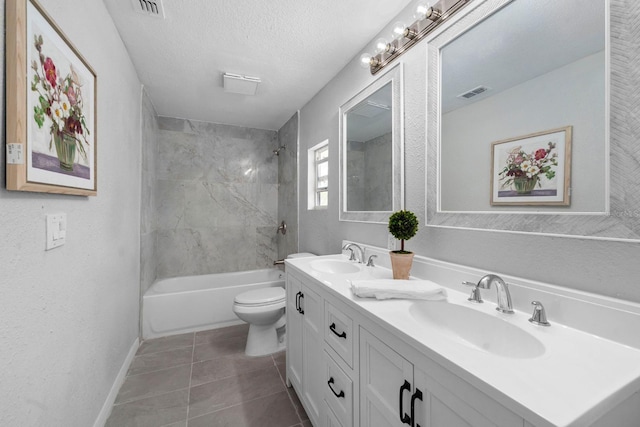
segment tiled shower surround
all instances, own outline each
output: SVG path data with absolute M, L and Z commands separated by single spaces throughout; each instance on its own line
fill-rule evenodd
M 272 153 L 279 145 L 278 132 L 172 118 L 158 117 L 158 126 L 155 197 L 157 207 L 155 220 L 157 231 L 157 278 L 248 270 L 270 267 L 277 258 L 278 192 L 278 157 Z
M 141 114 L 142 122 L 142 158 L 141 181 L 141 213 L 140 236 L 140 274 L 141 294 L 142 296 L 156 279 L 157 275 L 157 226 L 155 218 L 157 210 L 156 187 L 156 164 L 158 151 L 157 147 L 158 123 L 156 111 L 147 93 L 143 90 Z
M 278 234 L 278 258 L 283 259 L 289 254 L 298 252 L 298 193 L 297 189 L 298 131 L 298 116 L 296 112 L 279 130 L 278 135 L 279 146 L 286 147 L 280 151 L 278 158 L 278 222 L 284 220 L 287 225 L 287 231 L 285 235 Z

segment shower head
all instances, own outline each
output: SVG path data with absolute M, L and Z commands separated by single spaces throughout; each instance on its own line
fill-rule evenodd
M 283 145 L 277 148 L 278 149 L 273 150 L 273 154 L 277 156 L 279 156 L 281 150 L 286 149 L 286 145 Z

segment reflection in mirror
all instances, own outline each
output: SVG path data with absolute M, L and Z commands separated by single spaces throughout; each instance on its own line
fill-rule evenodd
M 351 211 L 392 211 L 392 166 L 390 160 L 392 156 L 392 140 L 391 81 L 348 111 L 346 115 L 347 130 L 346 153 L 346 210 Z
M 635 69 L 629 64 L 628 46 L 638 44 L 626 21 L 613 18 L 629 14 L 627 3 L 613 0 L 494 0 L 476 3 L 461 18 L 428 42 L 427 99 L 427 226 L 510 231 L 640 241 L 636 188 L 640 187 L 640 175 L 636 171 L 640 153 L 636 150 L 637 130 L 628 124 L 628 117 L 633 116 L 638 96 L 627 88 L 635 78 Z M 508 141 L 522 140 L 524 146 L 532 135 L 549 134 L 555 129 L 572 129 L 570 181 L 571 206 L 491 206 L 491 143 L 517 151 Z M 470 56 L 455 66 L 457 50 L 467 50 Z M 475 91 L 475 103 L 456 96 Z M 520 10 L 526 17 L 511 16 Z M 472 40 L 466 35 L 480 32 Z M 458 86 L 452 84 L 456 79 L 464 83 Z M 515 39 L 517 49 L 509 49 Z M 483 93 L 477 86 L 490 88 Z
M 400 92 L 402 69 L 401 64 L 389 71 L 368 87 L 351 99 L 340 108 L 340 151 L 341 155 L 340 174 L 340 220 L 349 221 L 386 222 L 390 213 L 402 208 L 403 191 L 402 186 L 403 177 L 402 168 L 402 105 Z
M 440 49 L 442 71 L 441 86 L 441 134 L 440 211 L 489 211 L 504 210 L 560 212 L 606 212 L 607 165 L 606 104 L 605 0 L 514 0 Z M 567 159 L 567 171 L 573 165 L 566 177 L 571 189 L 571 206 L 550 206 L 540 194 L 563 190 L 564 184 L 557 179 L 563 175 L 563 165 L 553 166 L 549 160 L 558 151 L 554 148 L 545 159 L 536 161 L 533 151 L 546 148 L 549 141 L 540 139 L 538 145 L 511 143 L 512 150 L 522 146 L 520 153 L 510 165 L 510 176 L 494 176 L 495 193 L 513 194 L 512 203 L 490 204 L 492 169 L 491 144 L 547 131 L 568 126 L 573 128 L 573 150 Z M 513 173 L 524 174 L 521 164 L 529 167 L 523 177 L 536 186 L 526 194 L 515 191 Z M 551 173 L 542 173 L 545 167 Z

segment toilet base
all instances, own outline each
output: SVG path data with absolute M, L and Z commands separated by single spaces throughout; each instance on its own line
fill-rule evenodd
M 252 357 L 269 355 L 282 350 L 286 348 L 286 340 L 279 342 L 276 325 L 260 325 L 250 324 L 245 350 L 245 354 Z

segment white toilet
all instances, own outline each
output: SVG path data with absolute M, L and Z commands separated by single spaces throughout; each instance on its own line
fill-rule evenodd
M 286 290 L 281 287 L 268 287 L 245 292 L 236 296 L 234 300 L 233 311 L 240 319 L 250 324 L 245 351 L 248 356 L 262 356 L 274 353 L 285 348 L 286 342 L 283 335 L 278 340 L 278 330 L 282 330 L 286 322 L 285 312 L 286 298 Z M 290 254 L 287 258 L 294 258 L 315 256 L 309 253 Z

